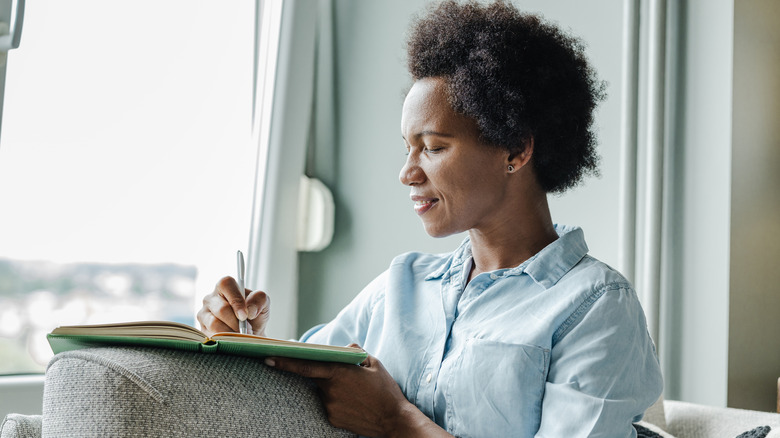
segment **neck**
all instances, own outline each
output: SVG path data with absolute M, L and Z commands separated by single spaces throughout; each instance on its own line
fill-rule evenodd
M 469 280 L 481 273 L 518 266 L 558 238 L 552 222 L 546 195 L 542 195 L 533 202 L 527 203 L 512 211 L 518 214 L 510 214 L 506 219 L 495 224 L 489 228 L 476 228 L 469 230 L 469 234 L 472 246 L 473 264 Z

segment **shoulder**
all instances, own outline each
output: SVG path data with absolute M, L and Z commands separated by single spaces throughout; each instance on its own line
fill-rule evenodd
M 426 284 L 431 284 L 446 275 L 453 263 L 455 252 L 436 254 L 412 251 L 400 254 L 393 258 L 387 270 L 372 282 L 376 287 L 381 287 L 387 294 L 410 294 Z
M 433 254 L 420 252 L 407 252 L 394 257 L 389 268 L 411 268 L 417 270 L 421 270 L 434 271 L 443 265 L 452 255 L 452 253 Z
M 470 239 L 467 236 L 462 242 L 458 248 L 451 252 L 435 254 L 420 252 L 409 252 L 401 254 L 395 257 L 391 263 L 389 270 L 391 275 L 398 275 L 411 278 L 415 281 L 424 281 L 438 279 L 447 275 L 453 268 L 458 266 L 465 262 L 471 255 Z
M 385 280 L 388 287 L 388 291 L 394 291 L 398 293 L 406 291 L 412 291 L 423 285 L 435 280 L 440 279 L 447 271 L 451 263 L 451 254 L 433 254 L 418 252 L 409 252 L 397 256 L 393 259 L 387 271 Z
M 452 253 L 432 254 L 420 252 L 407 252 L 394 257 L 387 269 L 375 278 L 365 287 L 361 293 L 372 306 L 382 301 L 387 293 L 404 293 L 413 292 L 421 283 L 437 278 L 437 273 L 450 265 Z
M 563 277 L 556 286 L 564 288 L 574 292 L 572 298 L 572 307 L 568 316 L 559 327 L 554 338 L 559 339 L 569 332 L 575 326 L 590 318 L 598 319 L 598 325 L 605 328 L 614 325 L 622 326 L 629 325 L 644 328 L 646 324 L 643 310 L 633 286 L 623 275 L 613 268 L 588 254 Z
M 563 282 L 574 282 L 589 285 L 589 292 L 597 294 L 606 292 L 607 290 L 620 289 L 625 289 L 633 291 L 633 287 L 629 281 L 619 272 L 607 264 L 589 255 L 585 255 L 561 280 Z

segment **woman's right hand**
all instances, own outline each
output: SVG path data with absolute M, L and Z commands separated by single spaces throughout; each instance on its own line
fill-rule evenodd
M 240 291 L 237 282 L 231 277 L 224 277 L 217 284 L 214 291 L 204 297 L 202 307 L 196 315 L 202 329 L 208 336 L 220 332 L 239 332 L 239 320 L 248 320 L 247 328 L 250 334 L 264 336 L 266 326 L 270 312 L 270 299 L 264 291 L 251 291 L 247 289 L 243 295 Z

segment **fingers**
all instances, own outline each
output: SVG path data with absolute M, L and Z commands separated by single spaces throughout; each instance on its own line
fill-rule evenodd
M 205 332 L 209 336 L 215 333 L 222 332 L 230 332 L 235 330 L 219 319 L 209 310 L 206 304 L 206 300 L 204 297 L 204 306 L 197 312 L 197 318 L 201 326 L 201 330 Z
M 360 368 L 349 364 L 314 361 L 289 358 L 274 357 L 270 357 L 265 359 L 264 363 L 269 366 L 306 377 L 314 379 L 332 379 L 338 372 L 356 370 Z M 378 360 L 369 354 L 366 359 L 360 364 L 363 367 L 379 366 L 383 368 Z M 353 343 L 348 345 L 350 347 L 361 348 L 358 344 Z
M 219 332 L 238 332 L 240 319 L 249 319 L 254 333 L 263 334 L 268 317 L 270 301 L 265 293 L 260 291 L 254 292 L 247 290 L 243 292 L 249 294 L 246 300 L 239 290 L 237 282 L 232 277 L 224 277 L 217 284 L 213 292 L 203 298 L 203 306 L 197 314 L 197 318 L 201 325 L 202 330 L 208 335 Z
M 220 296 L 229 304 L 238 320 L 242 321 L 247 319 L 247 307 L 245 299 L 246 291 L 239 290 L 238 284 L 233 278 L 228 276 L 229 277 L 223 277 L 217 284 L 215 291 Z
M 268 358 L 265 363 L 279 369 L 311 378 L 316 385 L 329 421 L 335 426 L 352 431 L 362 436 L 392 436 L 391 431 L 395 431 L 399 425 L 407 424 L 408 420 L 404 414 L 414 407 L 405 397 L 398 384 L 377 359 L 369 355 L 368 366 L 358 366 L 347 364 L 317 362 L 284 358 Z M 414 436 L 424 436 L 422 432 Z
M 262 291 L 250 292 L 246 299 L 247 309 L 247 318 L 252 329 L 252 333 L 260 336 L 264 336 L 265 328 L 270 315 L 270 299 L 266 293 Z
M 213 333 L 224 331 L 230 332 L 237 331 L 239 324 L 236 312 L 229 302 L 225 295 L 227 295 L 235 301 L 237 285 L 233 279 L 229 277 L 224 277 L 216 286 L 214 291 L 203 298 L 203 306 L 198 315 L 198 319 L 204 327 L 205 331 Z
M 345 366 L 343 364 L 322 362 L 288 358 L 265 358 L 265 364 L 280 370 L 289 372 L 313 379 L 329 379 L 333 377 L 334 369 Z

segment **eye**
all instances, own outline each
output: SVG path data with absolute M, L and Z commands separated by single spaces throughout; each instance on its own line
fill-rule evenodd
M 423 151 L 427 154 L 435 154 L 440 152 L 444 150 L 444 148 L 442 147 L 437 146 L 434 146 L 430 147 L 426 147 Z

